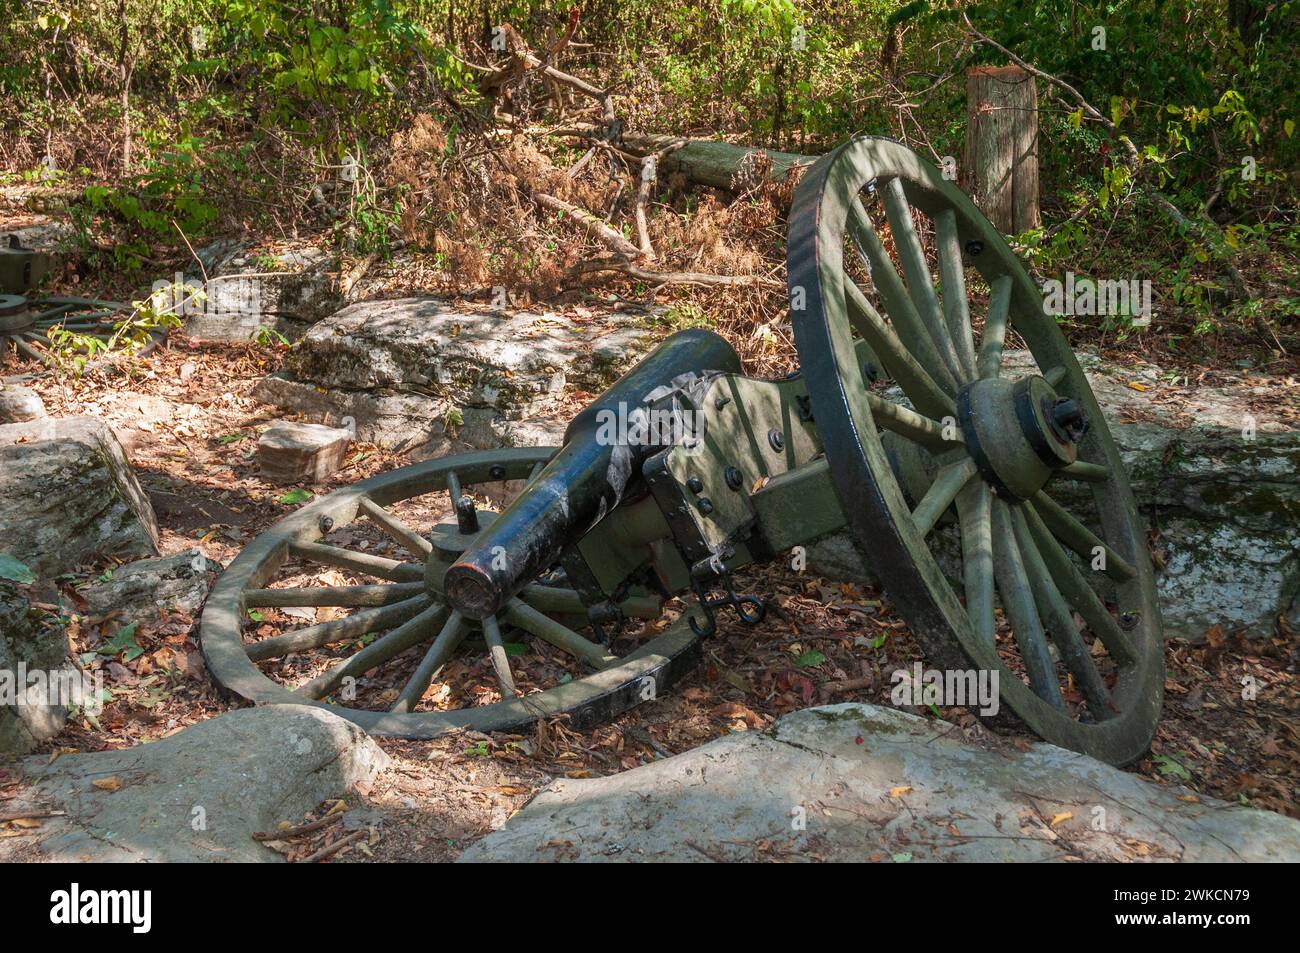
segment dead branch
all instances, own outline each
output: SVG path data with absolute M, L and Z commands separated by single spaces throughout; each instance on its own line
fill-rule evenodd
M 588 211 L 559 198 L 542 192 L 533 192 L 530 197 L 537 204 L 545 208 L 569 215 L 592 231 L 599 240 L 618 254 L 628 259 L 637 259 L 642 252 L 617 231 Z
M 782 282 L 759 275 L 739 276 L 726 276 L 695 272 L 658 272 L 639 267 L 631 262 L 612 259 L 597 259 L 577 264 L 569 269 L 569 276 L 607 272 L 617 272 L 657 286 L 672 285 L 692 285 L 708 287 L 755 287 L 781 291 L 785 286 Z

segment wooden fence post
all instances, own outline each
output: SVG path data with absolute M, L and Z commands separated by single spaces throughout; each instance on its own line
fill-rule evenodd
M 1039 225 L 1038 124 L 1035 80 L 1030 74 L 1016 66 L 986 67 L 971 68 L 967 74 L 968 120 L 964 177 L 974 200 L 988 218 L 1005 234 L 1016 234 Z

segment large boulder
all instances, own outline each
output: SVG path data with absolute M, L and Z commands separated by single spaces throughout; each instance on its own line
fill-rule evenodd
M 51 577 L 106 555 L 157 555 L 158 529 L 154 513 L 131 468 L 121 444 L 105 422 L 91 417 L 49 419 L 0 426 L 0 553 L 8 553 L 32 569 L 38 576 Z
M 58 734 L 66 720 L 68 698 L 62 697 L 61 687 L 72 683 L 67 677 L 76 672 L 66 664 L 70 643 L 65 629 L 55 614 L 32 609 L 29 600 L 12 584 L 0 578 L 0 753 L 23 754 Z
M 354 417 L 359 438 L 389 447 L 431 442 L 486 448 L 534 445 L 554 438 L 566 422 L 551 417 L 566 386 L 599 392 L 632 365 L 651 343 L 651 334 L 640 316 L 613 312 L 576 321 L 549 313 L 485 309 L 468 310 L 431 297 L 363 302 L 351 305 L 312 327 L 290 354 L 283 369 L 260 383 L 254 394 L 265 402 L 329 422 Z
M 1158 556 L 1157 586 L 1166 636 L 1201 640 L 1214 625 L 1254 637 L 1272 635 L 1280 615 L 1300 625 L 1300 432 L 1290 420 L 1245 412 L 1251 398 L 1261 396 L 1259 385 L 1171 389 L 1160 383 L 1166 375 L 1153 368 L 1123 368 L 1104 364 L 1094 355 L 1084 353 L 1080 357 L 1125 463 L 1139 510 L 1147 522 Z M 871 577 L 865 558 L 846 534 L 839 534 L 809 549 L 809 568 L 831 578 L 861 580 Z M 1062 503 L 1083 503 L 1087 487 L 1058 480 L 1052 492 Z M 1012 375 L 1028 371 L 1026 352 L 1008 352 L 1005 366 Z
M 64 862 L 100 862 L 277 861 L 280 856 L 251 837 L 254 832 L 274 830 L 282 822 L 297 824 L 323 801 L 364 793 L 389 761 L 386 755 L 359 727 L 323 709 L 305 706 L 279 705 L 233 711 L 190 727 L 163 740 L 118 751 L 60 757 L 51 764 L 34 758 L 22 762 L 27 783 L 16 801 L 5 805 L 8 812 L 66 813 L 44 821 L 41 831 L 29 837 L 43 859 Z
M 1073 752 L 1040 742 L 1023 751 L 1004 743 L 998 751 L 966 743 L 950 724 L 871 705 L 845 704 L 787 714 L 769 731 L 732 734 L 691 751 L 606 778 L 556 781 L 503 826 L 464 852 L 460 861 L 866 861 L 1250 861 L 1300 862 L 1300 821 L 1201 797 L 1180 788 L 1155 784 Z

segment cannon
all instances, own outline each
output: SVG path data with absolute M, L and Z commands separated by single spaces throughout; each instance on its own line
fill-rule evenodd
M 672 335 L 572 422 L 560 447 L 473 452 L 416 463 L 331 493 L 297 510 L 249 544 L 215 585 L 202 618 L 201 643 L 210 671 L 224 688 L 254 702 L 326 705 L 375 734 L 420 738 L 457 730 L 513 730 L 558 715 L 586 727 L 659 696 L 698 659 L 722 612 L 759 625 L 767 608 L 761 595 L 737 593 L 736 571 L 848 532 L 934 667 L 997 672 L 1001 704 L 1044 739 L 1115 764 L 1129 763 L 1147 750 L 1160 714 L 1163 686 L 1162 635 L 1145 535 L 1118 451 L 1086 378 L 1039 290 L 1005 241 L 961 191 L 905 146 L 887 139 L 861 136 L 809 166 L 793 194 L 787 246 L 789 305 L 800 370 L 780 381 L 748 378 L 728 342 L 703 328 Z M 1002 360 L 1014 333 L 1018 360 Z

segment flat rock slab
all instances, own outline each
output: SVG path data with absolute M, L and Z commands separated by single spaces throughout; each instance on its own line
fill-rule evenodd
M 66 811 L 66 817 L 46 818 L 39 833 L 32 835 L 42 860 L 70 862 L 272 862 L 280 856 L 251 838 L 254 832 L 274 830 L 280 822 L 298 823 L 324 800 L 363 793 L 387 764 L 387 756 L 360 728 L 322 709 L 305 706 L 278 705 L 232 711 L 156 742 L 116 752 L 65 756 L 48 765 L 45 759 L 27 759 L 22 763 L 28 784 L 6 811 Z
M 465 308 L 435 298 L 419 297 L 352 304 L 314 326 L 291 352 L 283 369 L 260 383 L 254 394 L 262 401 L 326 420 L 354 416 L 358 438 L 390 447 L 457 438 L 470 446 L 486 448 L 526 444 L 519 421 L 550 412 L 567 386 L 598 392 L 633 365 L 652 343 L 643 316 L 620 312 L 565 317 L 554 313 Z
M 771 731 L 733 734 L 688 752 L 603 779 L 556 781 L 498 830 L 467 850 L 460 861 L 749 861 L 754 860 L 859 861 L 1300 861 L 1300 822 L 1275 814 L 1192 797 L 1186 790 L 1156 785 L 1090 758 L 1048 744 L 988 751 L 965 742 L 951 725 L 876 706 L 845 704 L 801 711 L 781 718 Z
M 280 421 L 268 428 L 258 440 L 257 453 L 262 477 L 271 483 L 287 484 L 303 482 L 315 484 L 324 480 L 342 466 L 347 449 L 352 439 L 351 430 L 316 424 Z
M 222 570 L 221 565 L 210 559 L 197 547 L 173 555 L 135 561 L 118 567 L 108 579 L 82 588 L 79 592 L 91 614 L 105 614 L 113 610 L 121 611 L 123 621 L 140 623 L 157 617 L 159 610 L 178 610 L 197 616 L 217 574 Z
M 106 555 L 157 555 L 158 529 L 154 513 L 132 470 L 120 442 L 104 422 L 90 416 L 41 420 L 0 426 L 0 551 L 11 555 L 42 577 L 50 577 Z
M 202 340 L 248 342 L 264 330 L 274 331 L 294 341 L 314 322 L 337 309 L 343 303 L 330 272 L 334 266 L 333 255 L 326 249 L 314 246 L 256 254 L 238 241 L 222 240 L 197 251 L 208 279 L 193 273 L 182 278 L 187 285 L 202 288 L 206 297 L 190 300 L 183 309 L 185 335 Z

